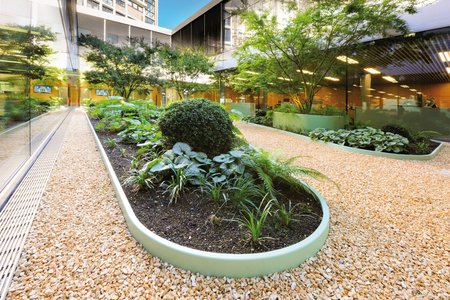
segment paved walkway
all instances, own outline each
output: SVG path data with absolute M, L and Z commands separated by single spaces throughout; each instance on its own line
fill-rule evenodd
M 310 181 L 328 200 L 331 211 L 331 232 L 325 247 L 317 256 L 297 268 L 263 278 L 241 279 L 211 278 L 174 268 L 149 255 L 128 233 L 106 172 L 82 112 L 74 112 L 60 155 L 34 224 L 9 295 L 10 299 L 169 299 L 190 298 L 221 299 L 225 298 L 256 299 L 302 299 L 385 298 L 449 298 L 449 242 L 450 146 L 445 147 L 437 158 L 430 162 L 399 161 L 347 153 L 316 143 L 302 141 L 289 135 L 246 124 L 238 125 L 250 143 L 270 151 L 281 151 L 283 156 L 302 155 L 296 163 L 316 168 L 340 184 L 341 192 L 330 184 Z

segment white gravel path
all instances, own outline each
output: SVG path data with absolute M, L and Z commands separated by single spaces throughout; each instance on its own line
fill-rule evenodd
M 341 192 L 331 184 L 308 181 L 326 197 L 331 210 L 331 229 L 329 239 L 320 253 L 299 267 L 288 271 L 261 278 L 239 279 L 211 278 L 174 268 L 149 255 L 129 234 L 116 200 L 106 172 L 82 111 L 74 113 L 59 157 L 27 243 L 9 295 L 10 299 L 221 299 L 225 298 L 248 299 L 410 299 L 415 298 L 446 299 L 450 297 L 449 237 L 450 187 L 450 147 L 446 146 L 434 160 L 426 162 L 400 161 L 348 153 L 319 144 L 300 140 L 292 136 L 245 124 L 238 125 L 250 143 L 272 152 L 279 152 L 286 157 L 301 155 L 297 160 L 299 164 L 320 170 L 340 185 Z

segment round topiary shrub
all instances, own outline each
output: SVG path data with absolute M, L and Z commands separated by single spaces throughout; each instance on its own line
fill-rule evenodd
M 232 122 L 225 110 L 217 104 L 205 99 L 194 99 L 177 102 L 171 105 L 165 110 L 159 121 L 159 126 L 163 135 L 171 147 L 177 142 L 183 142 L 188 144 L 196 151 L 203 152 L 210 156 L 212 156 L 227 152 L 231 149 L 234 138 L 233 127 Z

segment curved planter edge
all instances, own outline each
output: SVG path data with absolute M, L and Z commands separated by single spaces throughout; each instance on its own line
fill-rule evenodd
M 246 277 L 262 276 L 296 267 L 317 253 L 325 243 L 328 235 L 330 215 L 329 209 L 323 197 L 314 189 L 305 183 L 310 190 L 314 193 L 321 205 L 323 213 L 322 220 L 317 229 L 308 237 L 300 242 L 284 248 L 267 252 L 251 254 L 231 254 L 210 252 L 194 249 L 176 244 L 157 235 L 145 227 L 137 218 L 125 194 L 102 145 L 86 113 L 87 120 L 103 161 L 107 170 L 129 230 L 135 239 L 151 254 L 177 267 L 210 276 L 239 278 Z
M 306 141 L 317 142 L 324 144 L 330 147 L 349 152 L 354 153 L 369 155 L 377 157 L 382 157 L 395 159 L 402 160 L 421 160 L 419 161 L 429 160 L 433 159 L 442 149 L 444 146 L 443 142 L 436 141 L 440 145 L 434 149 L 432 153 L 424 155 L 417 155 L 399 154 L 383 152 L 379 152 L 345 146 L 340 145 L 328 142 L 317 141 L 313 141 L 310 137 L 299 134 L 292 132 L 280 129 L 252 123 L 247 123 L 253 125 L 275 131 L 286 133 L 294 136 L 298 138 Z

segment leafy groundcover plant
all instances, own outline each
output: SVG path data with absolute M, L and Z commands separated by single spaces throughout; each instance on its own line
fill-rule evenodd
M 162 112 L 153 106 L 142 109 L 142 103 L 123 103 L 119 101 L 111 104 L 101 102 L 90 108 L 91 118 L 104 145 L 116 141 L 116 146 L 105 149 L 137 216 L 142 223 L 157 234 L 176 243 L 202 250 L 231 253 L 247 253 L 267 251 L 284 247 L 300 241 L 310 235 L 320 224 L 322 212 L 317 200 L 297 177 L 308 176 L 318 179 L 327 179 L 324 175 L 314 170 L 293 165 L 295 158 L 287 160 L 276 160 L 267 153 L 253 148 L 233 133 L 233 140 L 229 149 L 223 153 L 206 153 L 198 150 L 202 144 L 196 149 L 184 141 L 175 141 L 166 137 L 158 126 L 171 107 Z M 178 103 L 176 111 L 188 119 L 192 107 L 198 105 L 197 101 L 211 113 L 223 115 L 223 109 L 214 103 L 206 104 L 201 100 L 185 100 L 188 111 L 184 111 Z M 185 130 L 195 131 L 185 125 Z M 195 117 L 202 115 L 194 111 Z M 202 130 L 209 131 L 207 125 Z
M 438 144 L 431 141 L 429 139 L 439 133 L 429 132 L 422 132 L 412 135 L 404 128 L 398 126 L 391 125 L 383 127 L 383 130 L 368 127 L 350 130 L 341 129 L 337 130 L 328 130 L 321 128 L 315 129 L 308 134 L 314 140 L 318 140 L 357 148 L 382 152 L 387 152 L 401 154 L 427 154 L 432 152 Z

